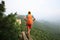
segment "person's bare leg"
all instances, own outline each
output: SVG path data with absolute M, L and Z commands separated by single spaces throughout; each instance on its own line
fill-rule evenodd
M 30 28 L 28 28 L 27 35 L 29 39 L 30 36 Z
M 30 28 L 28 28 L 28 35 L 30 35 Z

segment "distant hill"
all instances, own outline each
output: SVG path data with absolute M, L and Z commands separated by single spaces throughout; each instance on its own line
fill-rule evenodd
M 23 19 L 25 15 L 17 15 L 15 16 L 19 19 Z
M 37 25 L 40 24 L 39 26 L 44 29 L 50 31 L 58 34 L 59 33 L 60 33 L 59 29 L 60 31 L 60 25 L 59 24 L 46 21 L 39 21 L 38 20 Z
M 59 40 L 60 40 L 60 30 L 59 32 L 60 28 L 60 25 L 58 25 L 55 23 L 44 21 L 35 21 L 37 22 L 33 24 L 37 27 L 37 28 L 48 32 L 54 35 L 53 37 L 58 39 Z

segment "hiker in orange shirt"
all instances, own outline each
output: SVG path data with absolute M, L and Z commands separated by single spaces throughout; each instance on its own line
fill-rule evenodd
M 27 33 L 29 37 L 30 34 L 30 30 L 31 32 L 32 25 L 35 20 L 35 19 L 32 15 L 30 11 L 28 11 L 28 15 L 23 19 L 25 19 L 28 31 Z

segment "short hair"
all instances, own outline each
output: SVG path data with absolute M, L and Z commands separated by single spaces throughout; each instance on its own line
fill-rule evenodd
M 30 10 L 29 12 L 28 10 L 28 14 L 31 14 Z

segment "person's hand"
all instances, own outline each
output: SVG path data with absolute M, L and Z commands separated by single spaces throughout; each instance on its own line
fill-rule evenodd
M 35 21 L 35 18 L 32 20 Z
M 28 18 L 24 17 L 24 20 L 27 21 L 27 19 Z

